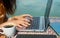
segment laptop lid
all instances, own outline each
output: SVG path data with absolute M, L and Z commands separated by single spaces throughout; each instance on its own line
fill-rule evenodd
M 49 17 L 49 16 L 52 5 L 53 0 L 48 0 L 47 2 L 46 9 L 44 17 L 45 17 L 45 26 L 47 30 L 48 24 L 50 24 Z

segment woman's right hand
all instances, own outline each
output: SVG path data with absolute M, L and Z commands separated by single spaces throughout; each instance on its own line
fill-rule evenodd
M 24 29 L 30 25 L 29 21 L 30 22 L 32 22 L 24 17 L 29 16 L 32 21 L 32 16 L 28 14 L 22 14 L 24 15 L 16 16 L 12 17 L 8 19 L 8 21 L 2 24 L 2 25 L 10 23 L 14 23 L 15 24 L 17 28 L 23 29 L 24 27 Z

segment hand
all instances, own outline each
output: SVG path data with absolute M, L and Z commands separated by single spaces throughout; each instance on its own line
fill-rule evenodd
M 15 20 L 19 20 L 17 19 L 21 20 L 28 16 L 28 18 L 29 16 L 32 21 L 32 16 L 28 14 L 24 14 L 19 16 L 14 16 L 8 19 L 8 21 Z
M 25 17 L 29 16 L 32 21 L 32 16 L 28 14 L 22 14 L 24 15 L 16 16 L 12 17 L 7 20 L 16 24 L 18 28 L 28 27 L 30 24 L 29 22 L 31 21 L 25 18 Z

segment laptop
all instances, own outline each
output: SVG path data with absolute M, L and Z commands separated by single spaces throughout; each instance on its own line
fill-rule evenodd
M 33 22 L 32 20 L 31 24 L 28 28 L 24 29 L 20 29 L 19 31 L 46 31 L 47 27 L 48 29 L 49 19 L 49 15 L 52 3 L 52 0 L 48 0 L 47 2 L 46 9 L 44 16 L 33 17 Z

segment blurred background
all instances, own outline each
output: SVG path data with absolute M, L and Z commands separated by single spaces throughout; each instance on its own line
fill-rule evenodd
M 28 13 L 26 14 L 31 14 L 33 16 L 43 16 L 45 13 L 46 8 L 47 0 L 16 0 L 16 3 L 17 7 L 15 12 L 13 16 L 18 15 L 25 14 Z M 60 15 L 60 0 L 53 0 L 52 7 L 51 6 L 50 16 L 55 16 L 59 17 Z

